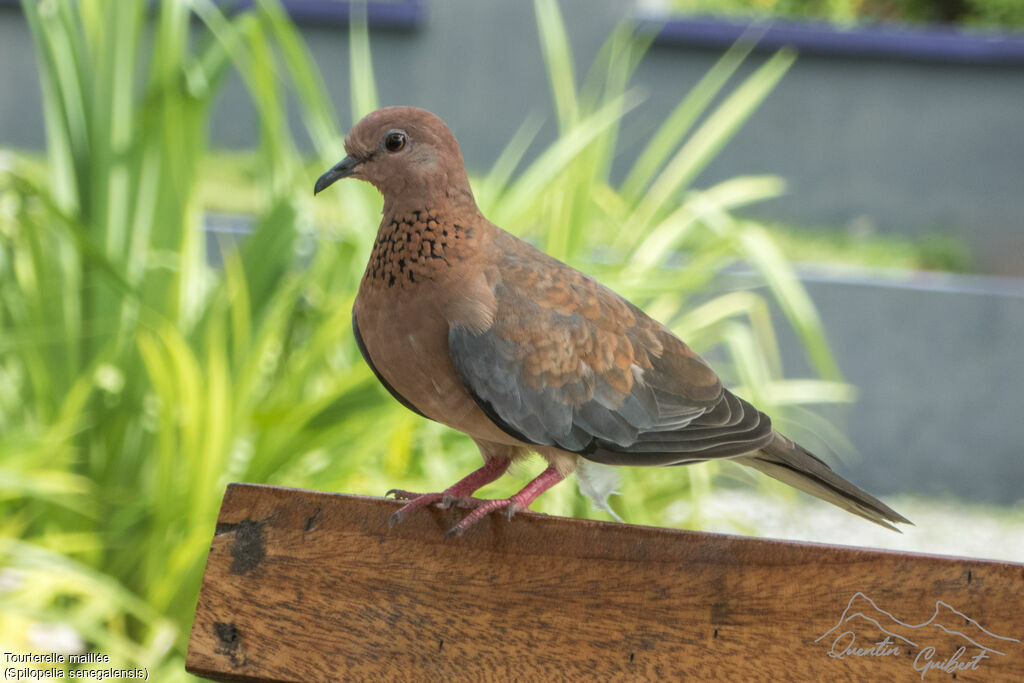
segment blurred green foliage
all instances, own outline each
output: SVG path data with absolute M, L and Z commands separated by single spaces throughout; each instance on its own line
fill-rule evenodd
M 845 227 L 813 226 L 799 226 L 770 222 L 765 226 L 783 254 L 791 261 L 801 263 L 858 265 L 867 267 L 915 270 L 930 270 L 961 273 L 970 272 L 975 268 L 970 249 L 961 238 L 947 233 L 935 232 L 914 236 L 879 234 L 869 224 L 865 230 L 856 222 Z
M 373 187 L 343 182 L 312 204 L 312 180 L 343 155 L 340 131 L 321 78 L 294 27 L 274 0 L 258 1 L 254 10 L 227 17 L 212 0 L 167 0 L 158 5 L 90 0 L 22 4 L 34 37 L 44 98 L 48 156 L 45 166 L 10 157 L 0 173 L 0 643 L 10 651 L 99 649 L 120 666 L 146 666 L 155 681 L 182 680 L 185 646 L 205 557 L 224 487 L 234 480 L 378 494 L 391 487 L 436 491 L 475 467 L 479 457 L 471 440 L 415 416 L 390 399 L 360 359 L 349 328 L 351 306 L 377 227 L 381 201 Z M 530 118 L 474 189 L 486 215 L 631 297 L 702 351 L 719 348 L 726 380 L 788 425 L 794 416 L 828 435 L 829 426 L 800 405 L 850 399 L 810 301 L 766 230 L 731 211 L 782 191 L 777 177 L 743 177 L 698 190 L 691 183 L 783 77 L 795 57 L 784 51 L 767 58 L 747 77 L 736 73 L 749 48 L 735 47 L 690 91 L 656 131 L 622 184 L 612 185 L 609 172 L 620 123 L 636 99 L 627 84 L 645 46 L 626 26 L 613 33 L 587 74 L 578 80 L 562 19 L 554 0 L 536 0 L 535 6 L 560 135 L 529 164 L 523 158 L 541 123 Z M 209 113 L 226 75 L 239 75 L 259 117 L 259 143 L 246 176 L 255 230 L 241 241 L 223 243 L 223 266 L 210 266 L 204 230 L 204 170 L 217 165 L 208 140 Z M 706 496 L 717 467 L 627 470 L 615 507 L 630 522 L 655 524 L 681 495 Z M 723 291 L 716 284 L 720 270 L 739 260 L 753 267 L 802 341 L 818 377 L 785 380 L 766 298 L 750 291 Z M 377 106 L 367 30 L 357 20 L 350 34 L 350 124 Z M 544 495 L 535 508 L 552 513 L 599 517 L 569 484 Z M 288 133 L 288 103 L 293 102 L 320 157 L 313 171 Z M 508 495 L 530 475 L 522 471 L 483 492 Z M 699 526 L 699 504 L 687 522 Z M 685 269 L 672 259 L 685 252 Z
M 673 10 L 687 13 L 718 14 L 733 16 L 768 17 L 821 20 L 843 25 L 883 22 L 904 23 L 947 23 L 974 27 L 997 28 L 1024 28 L 1024 3 L 1019 0 L 670 0 Z

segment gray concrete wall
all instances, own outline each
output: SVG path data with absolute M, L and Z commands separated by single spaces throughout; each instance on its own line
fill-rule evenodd
M 857 484 L 878 495 L 907 492 L 1010 504 L 1024 499 L 1024 364 L 1020 360 L 1024 326 L 1024 282 L 1001 283 L 963 276 L 950 276 L 930 286 L 912 282 L 889 284 L 879 280 L 832 279 L 805 283 L 820 313 L 829 340 L 847 381 L 857 388 L 857 402 L 852 405 L 822 411 L 850 440 L 858 453 L 838 464 L 837 469 Z M 776 314 L 786 372 L 792 376 L 810 376 L 798 342 Z

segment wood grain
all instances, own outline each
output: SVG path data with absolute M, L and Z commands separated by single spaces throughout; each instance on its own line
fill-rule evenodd
M 523 514 L 510 522 L 494 514 L 462 537 L 443 542 L 443 533 L 466 512 L 426 509 L 389 532 L 385 521 L 399 505 L 396 501 L 234 483 L 226 491 L 203 580 L 187 658 L 187 670 L 218 681 L 599 679 L 802 680 L 923 680 L 992 681 L 1024 681 L 1024 565 L 739 537 Z M 962 646 L 958 669 L 920 671 L 923 664 L 947 661 Z M 870 652 L 829 656 L 850 646 Z

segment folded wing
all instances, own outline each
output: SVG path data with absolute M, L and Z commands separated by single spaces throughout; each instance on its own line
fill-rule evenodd
M 528 256 L 507 256 L 493 290 L 497 304 L 490 328 L 476 333 L 456 323 L 450 327 L 449 348 L 457 373 L 477 403 L 499 427 L 516 438 L 536 445 L 555 446 L 601 463 L 620 465 L 670 465 L 738 455 L 759 449 L 773 438 L 769 418 L 724 388 L 711 368 L 676 336 L 627 301 L 581 273 L 538 253 Z

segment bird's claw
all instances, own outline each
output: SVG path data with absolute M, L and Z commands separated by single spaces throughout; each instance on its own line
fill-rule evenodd
M 404 515 L 401 509 L 392 514 L 388 519 L 387 525 L 389 530 L 399 523 L 404 521 Z
M 391 529 L 397 524 L 404 521 L 409 514 L 421 508 L 437 502 L 441 501 L 443 495 L 438 493 L 418 494 L 398 489 L 393 489 L 388 491 L 386 495 L 394 495 L 395 499 L 409 501 L 389 517 L 388 522 L 388 528 Z
M 505 509 L 506 519 L 511 522 L 515 514 L 520 508 L 517 504 L 513 502 L 509 502 Z
M 477 504 L 470 506 L 475 510 L 445 533 L 444 540 L 446 541 L 451 537 L 458 537 L 488 514 L 502 509 L 507 520 L 511 522 L 516 512 L 525 508 L 512 500 L 482 500 L 470 498 L 466 502 L 472 502 Z

